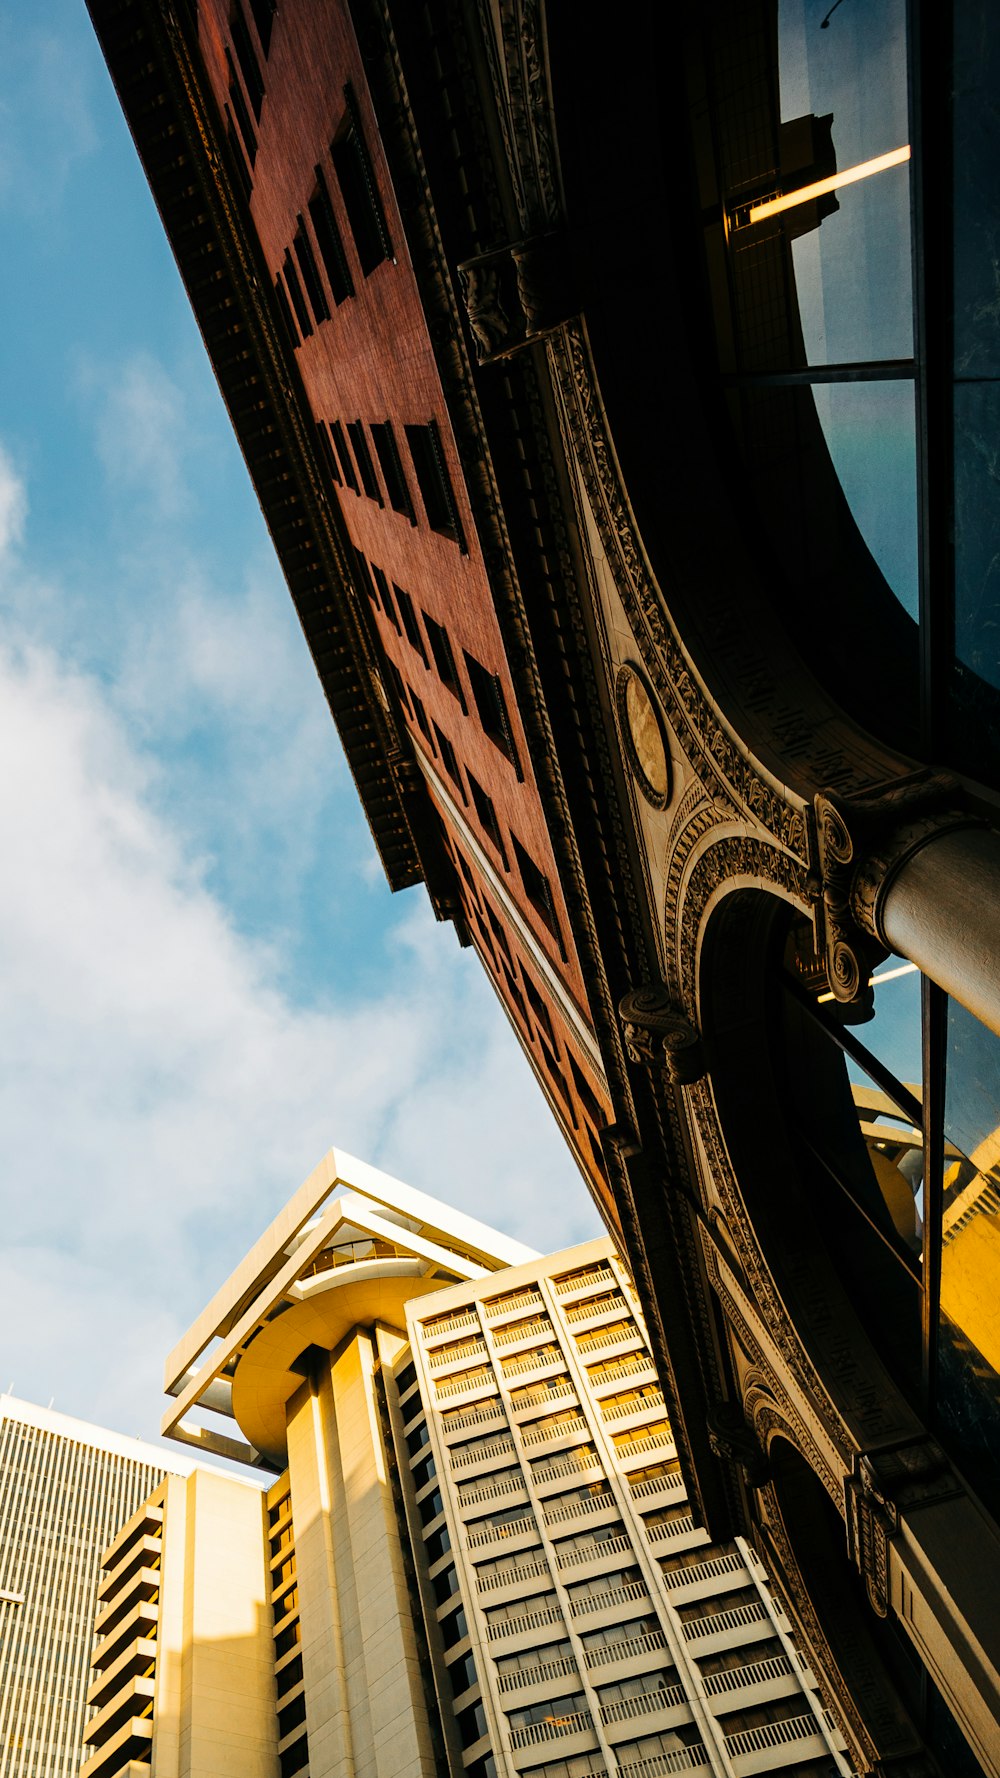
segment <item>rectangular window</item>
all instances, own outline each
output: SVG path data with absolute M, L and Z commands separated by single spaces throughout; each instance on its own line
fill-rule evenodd
M 258 36 L 264 56 L 268 57 L 273 22 L 277 7 L 277 0 L 250 0 L 250 8 L 257 30 Z
M 463 803 L 467 800 L 455 751 L 451 743 L 435 722 L 433 728 L 439 754 L 446 771 L 462 797 Z
M 569 1063 L 574 1086 L 580 1102 L 595 1128 L 598 1132 L 606 1122 L 606 1116 L 597 1098 L 573 1057 L 569 1054 Z
M 377 595 L 367 560 L 363 552 L 355 547 L 355 556 L 360 580 L 369 599 L 373 604 L 377 604 Z
M 326 424 L 322 421 L 317 421 L 316 426 L 318 443 L 321 455 L 334 483 L 338 486 L 342 484 L 341 472 L 334 453 L 329 433 Z M 365 562 L 362 555 L 361 561 Z
M 407 687 L 410 700 L 418 726 L 433 753 L 434 745 L 432 738 L 430 725 L 423 702 L 412 689 L 412 687 Z
M 340 466 L 344 484 L 356 494 L 360 491 L 354 467 L 340 421 L 329 421 L 329 428 L 336 456 Z
M 380 602 L 387 617 L 397 632 L 401 633 L 400 622 L 386 576 L 380 568 L 372 563 L 372 572 L 378 591 Z
M 512 764 L 519 779 L 523 778 L 514 742 L 499 677 L 485 668 L 475 657 L 464 651 L 464 658 L 477 710 L 484 733 Z
M 392 683 L 397 695 L 400 704 L 405 711 L 409 711 L 408 698 L 405 683 L 394 662 L 387 659 L 386 666 Z
M 514 835 L 511 835 L 516 862 L 527 899 L 562 949 L 561 935 L 549 880 L 540 870 Z
M 506 852 L 493 801 L 467 768 L 467 774 L 469 787 L 478 819 L 483 830 L 502 860 L 504 869 L 508 868 Z
M 463 554 L 468 553 L 436 421 L 423 425 L 409 425 L 404 428 L 425 511 L 431 529 L 455 541 Z
M 399 454 L 392 425 L 389 421 L 382 423 L 373 423 L 370 428 L 392 509 L 407 517 L 413 525 L 416 521 L 411 498 Z
M 464 711 L 466 707 L 464 696 L 447 630 L 424 610 L 423 619 L 430 645 L 434 666 L 441 681 L 458 701 Z
M 260 118 L 265 90 L 261 71 L 239 0 L 235 0 L 230 12 L 230 33 L 249 101 L 258 122 Z
M 354 296 L 354 288 L 339 229 L 322 169 L 318 165 L 315 170 L 317 181 L 316 188 L 308 203 L 308 210 L 335 304 L 339 306 L 346 298 Z
M 367 496 L 382 505 L 382 497 L 362 422 L 360 420 L 346 424 L 364 490 Z
M 291 308 L 280 274 L 275 278 L 275 292 L 279 311 L 284 329 L 290 346 L 294 349 L 301 343 Z
M 305 229 L 304 219 L 300 214 L 297 219 L 298 225 L 293 241 L 293 248 L 303 283 L 317 324 L 329 319 L 330 311 L 322 285 L 311 244 Z
M 257 150 L 257 138 L 230 52 L 226 48 L 225 55 L 228 72 L 228 93 L 230 105 L 241 135 L 250 167 L 254 166 Z
M 394 591 L 406 638 L 419 655 L 425 666 L 427 665 L 427 654 L 411 598 L 401 587 L 393 583 Z
M 551 1042 L 555 1042 L 549 1011 L 533 980 L 522 964 L 522 976 L 527 997 L 539 1029 Z
M 347 115 L 331 147 L 331 156 L 337 176 L 363 274 L 366 278 L 380 263 L 392 257 L 391 244 L 373 168 L 361 127 L 355 96 L 351 87 L 346 86 Z
M 498 946 L 504 954 L 509 964 L 513 962 L 505 929 L 491 907 L 486 903 L 486 912 L 489 923 L 497 942 Z
M 313 328 L 306 305 L 298 273 L 290 253 L 286 251 L 284 256 L 283 267 L 284 282 L 291 301 L 300 335 L 304 339 L 312 334 Z

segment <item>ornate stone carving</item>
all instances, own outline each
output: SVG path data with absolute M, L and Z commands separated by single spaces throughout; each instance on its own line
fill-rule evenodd
M 888 954 L 880 915 L 890 884 L 907 860 L 944 830 L 981 823 L 962 807 L 962 787 L 949 774 L 920 771 L 894 783 L 875 796 L 846 798 L 828 790 L 815 796 L 815 815 L 819 864 L 822 875 L 822 914 L 827 971 L 831 990 L 840 1003 L 853 1006 L 865 1017 L 871 1016 L 874 1001 L 869 979 L 873 968 Z
M 457 269 L 466 310 L 476 346 L 477 363 L 485 364 L 508 358 L 563 324 L 575 309 L 569 292 L 561 243 L 556 235 L 548 235 L 512 244 L 463 262 Z
M 668 1083 L 673 1086 L 694 1084 L 705 1073 L 705 1062 L 700 1035 L 686 1015 L 671 1002 L 666 986 L 661 983 L 645 985 L 626 994 L 619 1004 L 619 1015 L 622 1020 L 627 1051 L 631 1061 L 654 1068 L 661 1068 Z
M 898 1533 L 901 1514 L 959 1495 L 963 1490 L 940 1446 L 926 1436 L 899 1445 L 856 1454 L 854 1472 L 844 1480 L 849 1552 L 864 1580 L 870 1603 L 879 1616 L 886 1616 L 889 1609 L 889 1541 Z
M 768 1478 L 768 1466 L 766 1456 L 740 1408 L 732 1402 L 717 1403 L 710 1411 L 707 1420 L 710 1447 L 717 1458 L 734 1463 L 742 1470 L 748 1486 L 755 1490 L 763 1487 Z

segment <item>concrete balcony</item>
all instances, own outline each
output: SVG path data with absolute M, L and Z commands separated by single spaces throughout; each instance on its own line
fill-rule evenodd
M 564 1319 L 572 1326 L 585 1326 L 613 1320 L 622 1321 L 629 1317 L 629 1306 L 623 1296 L 617 1295 L 607 1299 L 596 1299 L 571 1305 L 563 1310 Z
M 597 1571 L 607 1563 L 621 1568 L 621 1555 L 630 1554 L 632 1549 L 631 1538 L 623 1533 L 560 1553 L 557 1545 L 557 1565 L 560 1571 L 574 1568 L 589 1567 Z
M 662 1454 L 664 1450 L 673 1448 L 672 1432 L 668 1424 L 654 1427 L 647 1433 L 640 1431 L 638 1435 L 616 1436 L 613 1441 L 619 1463 L 624 1464 L 639 1460 L 652 1452 Z
M 617 1778 L 670 1778 L 674 1774 L 704 1768 L 710 1764 L 710 1757 L 704 1746 L 700 1745 L 656 1755 L 649 1759 L 617 1766 Z
M 730 1579 L 728 1584 L 748 1584 L 750 1578 L 740 1554 L 730 1554 L 672 1570 L 661 1570 L 664 1585 L 669 1595 L 671 1605 L 675 1606 L 719 1591 L 718 1582 L 720 1577 L 740 1577 L 736 1583 Z
M 630 1353 L 612 1362 L 608 1362 L 598 1375 L 589 1377 L 590 1387 L 596 1398 L 600 1396 L 606 1391 L 611 1390 L 620 1382 L 643 1377 L 655 1378 L 656 1372 L 651 1359 L 645 1352 Z
M 538 1422 L 533 1421 L 518 1427 L 522 1443 L 526 1447 L 555 1442 L 561 1439 L 589 1436 L 589 1428 L 585 1418 L 568 1417 L 560 1420 Z
M 513 1440 L 508 1436 L 485 1442 L 482 1446 L 466 1450 L 459 1449 L 450 1451 L 450 1465 L 453 1471 L 473 1467 L 503 1460 L 509 1463 L 516 1458 L 517 1454 Z
M 563 1506 L 554 1505 L 544 1509 L 545 1526 L 554 1526 L 583 1518 L 600 1523 L 603 1518 L 618 1516 L 618 1504 L 609 1488 L 605 1492 L 585 1495 Z
M 662 1391 L 657 1388 L 645 1394 L 625 1399 L 611 1398 L 601 1402 L 601 1418 L 607 1423 L 612 1423 L 631 1420 L 639 1420 L 648 1415 L 662 1415 L 665 1404 Z
M 465 1538 L 469 1549 L 487 1548 L 492 1545 L 505 1544 L 528 1536 L 537 1541 L 537 1525 L 533 1514 L 527 1513 L 521 1517 L 499 1526 L 486 1526 L 479 1530 L 470 1527 Z
M 102 1554 L 102 1569 L 109 1573 L 122 1559 L 126 1551 L 136 1539 L 147 1535 L 156 1537 L 160 1535 L 163 1521 L 163 1507 L 145 1502 L 121 1529 Z
M 737 1709 L 752 1708 L 798 1691 L 800 1682 L 786 1656 L 782 1654 L 704 1676 L 703 1687 L 714 1713 L 718 1714 Z
M 539 1590 L 538 1580 L 550 1580 L 551 1573 L 548 1561 L 540 1552 L 538 1559 L 526 1562 L 516 1563 L 483 1573 L 476 1571 L 476 1587 L 480 1594 L 497 1591 L 515 1592 L 524 1585 L 535 1591 Z
M 645 1503 L 659 1499 L 675 1498 L 685 1493 L 685 1484 L 680 1471 L 676 1470 L 638 1482 L 628 1481 L 633 1501 Z
M 498 1688 L 501 1692 L 528 1691 L 538 1687 L 550 1687 L 553 1682 L 567 1677 L 579 1681 L 578 1667 L 574 1656 L 564 1656 L 553 1661 L 541 1662 L 534 1666 L 499 1673 L 497 1677 Z
M 651 1544 L 669 1543 L 680 1544 L 687 1540 L 694 1542 L 702 1541 L 708 1543 L 708 1534 L 702 1528 L 695 1525 L 692 1517 L 685 1515 L 679 1518 L 663 1521 L 647 1527 L 647 1536 Z
M 570 1613 L 574 1618 L 591 1617 L 599 1618 L 609 1613 L 607 1621 L 612 1622 L 615 1615 L 620 1615 L 623 1607 L 639 1605 L 643 1609 L 649 1608 L 649 1595 L 644 1582 L 636 1581 L 598 1591 L 570 1600 Z
M 557 1602 L 550 1607 L 533 1611 L 517 1616 L 487 1623 L 487 1639 L 491 1641 L 516 1641 L 526 1638 L 533 1638 L 540 1627 L 564 1623 L 564 1615 Z
M 118 1688 L 86 1725 L 85 1731 L 88 1744 L 96 1748 L 101 1747 L 118 1733 L 122 1726 L 136 1718 L 141 1718 L 153 1701 L 155 1685 L 154 1678 L 141 1675 L 125 1676 Z
M 661 1628 L 637 1636 L 633 1636 L 585 1650 L 585 1660 L 588 1670 L 601 1670 L 601 1682 L 609 1677 L 604 1670 L 624 1664 L 631 1673 L 638 1670 L 646 1671 L 662 1664 L 663 1651 L 668 1647 L 666 1637 Z
M 141 1598 L 132 1610 L 106 1634 L 94 1649 L 91 1656 L 91 1668 L 96 1673 L 108 1671 L 137 1639 L 148 1637 L 155 1637 L 159 1614 L 158 1602 Z
M 556 1339 L 555 1330 L 550 1320 L 545 1316 L 519 1322 L 515 1322 L 490 1329 L 494 1346 L 498 1348 L 514 1347 L 530 1343 L 536 1345 L 544 1341 L 555 1343 Z
M 618 1278 L 610 1266 L 598 1266 L 588 1271 L 553 1283 L 553 1289 L 558 1297 L 571 1300 L 579 1295 L 599 1289 L 614 1289 L 618 1287 Z
M 104 1637 L 129 1613 L 140 1600 L 149 1600 L 158 1595 L 161 1577 L 158 1570 L 142 1567 L 135 1570 L 125 1581 L 115 1596 L 99 1612 L 95 1620 L 95 1634 Z
M 450 1339 L 468 1329 L 479 1330 L 479 1317 L 474 1313 L 466 1312 L 454 1316 L 430 1328 L 424 1326 L 421 1330 L 422 1342 L 427 1349 L 441 1342 Z
M 606 1725 L 630 1723 L 642 1718 L 642 1733 L 650 1733 L 692 1722 L 693 1716 L 683 1685 L 673 1684 L 629 1696 L 600 1708 L 601 1721 Z M 630 1736 L 637 1731 L 630 1728 Z
M 98 1602 L 103 1603 L 113 1598 L 130 1575 L 137 1569 L 143 1567 L 153 1567 L 162 1554 L 162 1538 L 154 1535 L 142 1535 L 131 1542 L 116 1566 L 106 1572 L 98 1587 L 97 1594 Z
M 126 1681 L 145 1672 L 156 1659 L 157 1647 L 156 1641 L 146 1637 L 140 1637 L 126 1644 L 116 1660 L 93 1678 L 86 1694 L 86 1705 L 100 1709 L 117 1694 Z
M 481 1484 L 464 1487 L 459 1494 L 457 1502 L 459 1511 L 463 1513 L 481 1504 L 514 1496 L 523 1495 L 527 1498 L 526 1486 L 522 1477 L 518 1475 L 514 1477 L 504 1477 L 491 1481 L 488 1477 Z
M 444 1370 L 449 1366 L 474 1359 L 489 1360 L 489 1351 L 484 1339 L 480 1337 L 457 1345 L 431 1351 L 427 1357 L 428 1368 L 433 1371 Z
M 541 1309 L 545 1304 L 540 1291 L 532 1287 L 518 1293 L 514 1293 L 498 1302 L 484 1303 L 482 1308 L 485 1319 L 490 1322 L 498 1321 L 505 1317 L 535 1308 Z
M 765 1607 L 760 1603 L 751 1603 L 686 1621 L 682 1626 L 685 1640 L 698 1645 L 694 1652 L 698 1656 L 730 1647 L 739 1647 L 748 1642 L 773 1635 L 773 1629 Z
M 501 1372 L 504 1380 L 534 1373 L 541 1375 L 554 1370 L 565 1370 L 566 1361 L 559 1347 L 543 1347 L 536 1350 L 530 1350 L 519 1356 L 501 1361 Z
M 121 1778 L 130 1768 L 130 1762 L 149 1763 L 153 1728 L 151 1718 L 137 1718 L 125 1722 L 120 1729 L 88 1758 L 80 1768 L 79 1778 Z M 89 1736 L 92 1728 L 89 1724 L 84 1732 Z
M 520 1397 L 511 1392 L 510 1397 L 510 1410 L 515 1419 L 520 1420 L 527 1416 L 536 1415 L 550 1403 L 568 1400 L 576 1401 L 577 1395 L 576 1385 L 567 1378 L 550 1385 L 542 1383 L 537 1386 L 537 1393 L 533 1392 Z
M 736 1778 L 750 1778 L 750 1774 L 763 1773 L 769 1774 L 785 1766 L 798 1764 L 809 1758 L 821 1758 L 830 1753 L 830 1747 L 817 1718 L 811 1712 L 738 1732 L 725 1738 L 725 1749 L 732 1761 Z
M 597 1746 L 597 1741 L 590 1715 L 584 1712 L 574 1712 L 561 1717 L 548 1719 L 509 1730 L 508 1742 L 511 1749 L 534 1748 L 546 1743 L 571 1741 L 573 1745 L 561 1747 L 560 1751 L 563 1757 L 570 1757 L 574 1754 L 587 1751 Z
M 471 1399 L 476 1396 L 496 1391 L 496 1378 L 491 1368 L 470 1375 L 449 1376 L 435 1382 L 435 1399 L 439 1401 L 467 1396 Z
M 467 1431 L 491 1425 L 506 1425 L 506 1417 L 499 1396 L 495 1396 L 492 1400 L 481 1406 L 476 1406 L 440 1417 L 440 1429 L 446 1441 Z
M 579 1355 L 585 1360 L 592 1354 L 628 1347 L 634 1348 L 640 1347 L 644 1350 L 643 1334 L 635 1323 L 621 1328 L 610 1324 L 605 1330 L 596 1329 L 592 1332 L 575 1335 L 575 1344 Z

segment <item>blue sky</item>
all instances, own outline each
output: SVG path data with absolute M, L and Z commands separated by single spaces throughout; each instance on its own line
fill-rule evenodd
M 158 1426 L 163 1353 L 331 1142 L 550 1250 L 599 1232 L 583 1186 L 479 965 L 431 915 L 422 889 L 389 896 L 312 665 L 81 0 L 13 1 L 0 20 L 0 205 L 6 274 L 0 289 L 0 823 L 5 861 L 0 878 L 0 1171 L 6 1240 L 0 1263 L 0 1388 L 147 1437 Z

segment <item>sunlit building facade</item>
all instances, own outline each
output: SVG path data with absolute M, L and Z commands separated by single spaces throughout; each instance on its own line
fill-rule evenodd
M 997 473 L 998 13 L 980 0 L 914 8 L 899 0 L 731 0 L 683 10 L 646 0 L 597 29 L 580 30 L 579 9 L 531 0 L 431 0 L 418 10 L 394 0 L 91 0 L 91 9 L 393 885 L 424 879 L 436 911 L 476 948 L 636 1281 L 694 1515 L 719 1542 L 747 1536 L 772 1572 L 860 1772 L 1000 1776 L 1000 1353 L 995 1132 L 1000 1124 L 1000 492 Z
M 733 1778 L 780 1770 L 810 1778 L 845 1778 L 850 1767 L 784 1614 L 768 1592 L 759 1562 L 743 1541 L 714 1545 L 693 1521 L 631 1280 L 607 1237 L 545 1259 L 341 1153 L 331 1152 L 191 1329 L 167 1364 L 174 1401 L 164 1424 L 189 1443 L 279 1474 L 265 1495 L 227 1477 L 167 1478 L 105 1553 L 95 1653 L 93 1748 L 81 1778 L 291 1778 L 462 1778 L 648 1778 L 702 1770 Z

